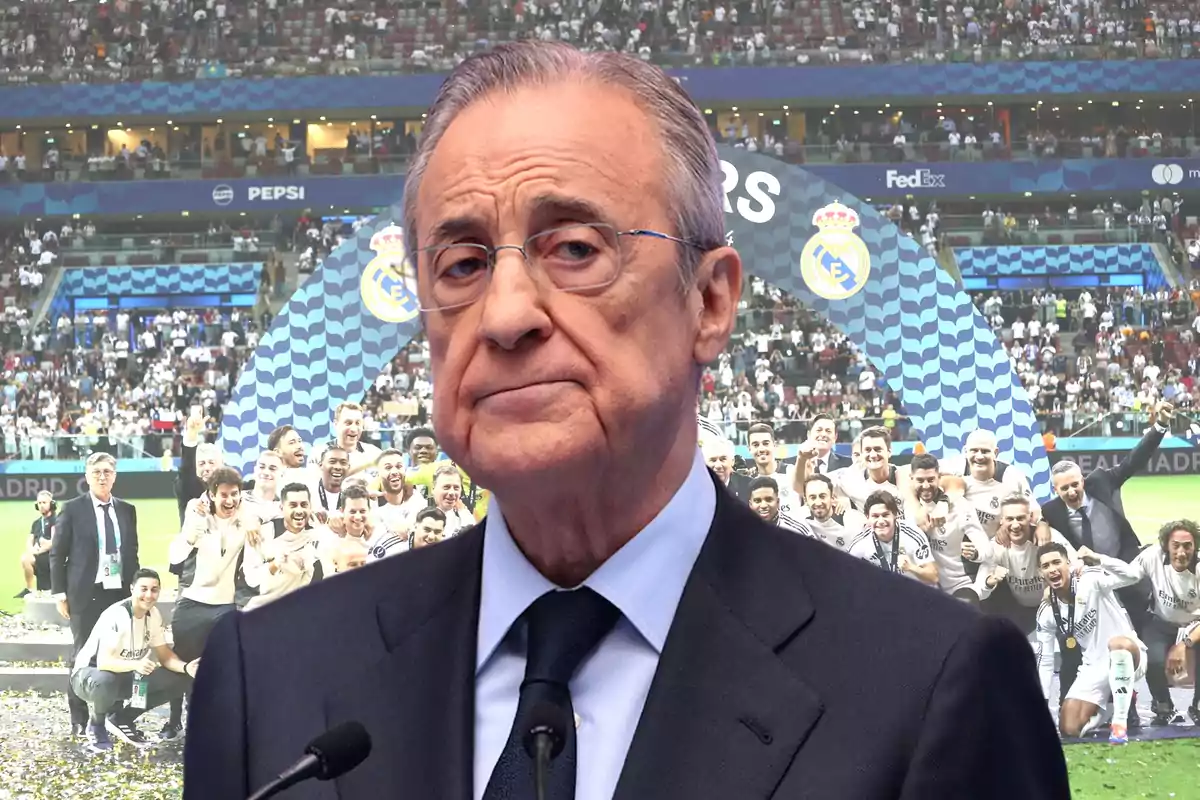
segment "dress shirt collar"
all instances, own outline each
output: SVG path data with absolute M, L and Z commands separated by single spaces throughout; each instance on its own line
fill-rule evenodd
M 102 501 L 93 493 L 89 492 L 90 499 L 95 510 L 99 511 L 103 505 L 109 505 L 111 509 L 115 509 L 115 498 L 110 495 L 109 501 Z
M 715 488 L 698 448 L 690 472 L 674 496 L 652 521 L 583 582 L 615 606 L 660 655 L 687 579 L 714 520 L 716 501 Z M 477 673 L 482 669 L 519 617 L 540 595 L 557 588 L 529 562 L 513 540 L 495 496 L 491 499 L 484 536 L 480 612 L 477 634 Z

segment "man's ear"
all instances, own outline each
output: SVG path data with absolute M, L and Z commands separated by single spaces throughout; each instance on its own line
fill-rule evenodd
M 706 365 L 715 360 L 726 347 L 735 324 L 737 311 L 742 289 L 743 273 L 741 257 L 733 247 L 724 246 L 707 252 L 697 267 L 690 294 L 690 305 L 697 317 L 696 341 L 694 347 L 694 358 L 697 364 Z

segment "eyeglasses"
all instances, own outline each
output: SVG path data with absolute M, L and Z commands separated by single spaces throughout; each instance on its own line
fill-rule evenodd
M 426 254 L 429 264 L 430 305 L 421 305 L 421 311 L 445 311 L 468 306 L 480 298 L 486 289 L 499 251 L 509 249 L 521 252 L 528 268 L 545 276 L 557 290 L 578 293 L 602 289 L 614 283 L 621 273 L 625 262 L 620 243 L 621 237 L 649 237 L 673 242 L 702 250 L 710 249 L 697 243 L 656 231 L 640 229 L 620 231 L 605 223 L 567 225 L 542 231 L 529 237 L 523 245 L 499 245 L 492 247 L 475 243 L 457 243 L 420 248 L 404 260 L 402 266 L 407 276 L 416 276 L 416 260 L 422 252 Z

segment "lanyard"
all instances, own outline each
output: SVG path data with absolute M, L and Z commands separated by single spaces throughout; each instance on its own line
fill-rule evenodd
M 327 493 L 320 479 L 318 482 L 318 489 L 319 501 L 323 509 L 327 511 L 331 510 L 329 504 Z
M 149 623 L 149 618 L 150 612 L 148 612 L 143 619 L 143 645 L 142 649 L 133 652 L 139 652 L 148 651 L 150 646 Z M 132 649 L 135 641 L 135 616 L 132 607 L 132 603 L 129 607 L 130 619 L 130 629 L 129 644 Z
M 891 545 L 890 571 L 896 572 L 897 568 L 899 552 L 899 531 L 894 529 Z M 881 567 L 887 567 L 887 558 L 881 543 L 874 531 L 872 531 L 872 537 L 878 559 Z
M 1067 625 L 1064 629 L 1061 613 L 1059 607 L 1059 598 L 1055 595 L 1051 604 L 1051 608 L 1055 619 L 1056 627 L 1063 636 L 1071 638 L 1074 636 L 1075 628 L 1075 617 L 1076 605 L 1074 593 L 1072 591 L 1072 601 L 1069 606 Z M 1075 590 L 1075 580 L 1072 579 L 1071 589 Z

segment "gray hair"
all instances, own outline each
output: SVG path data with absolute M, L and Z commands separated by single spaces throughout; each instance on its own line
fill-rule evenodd
M 207 457 L 213 458 L 219 462 L 223 463 L 223 454 L 220 447 L 216 443 L 201 442 L 196 449 L 196 458 L 199 459 Z
M 1082 475 L 1082 470 L 1078 463 L 1072 460 L 1066 459 L 1059 461 L 1052 466 L 1051 475 L 1060 475 L 1075 470 L 1079 471 Z
M 111 454 L 104 452 L 94 452 L 87 457 L 85 464 L 86 469 L 101 463 L 108 463 L 115 471 L 117 464 L 116 460 Z
M 408 171 L 403 196 L 405 248 L 411 254 L 417 252 L 416 203 L 425 171 L 437 145 L 455 118 L 472 104 L 495 92 L 510 93 L 527 86 L 543 86 L 575 77 L 625 89 L 658 128 L 662 142 L 668 210 L 679 238 L 709 250 L 725 244 L 723 174 L 715 145 L 702 113 L 680 85 L 656 66 L 629 55 L 612 52 L 583 52 L 563 42 L 522 41 L 503 44 L 489 51 L 469 57 L 456 67 L 443 83 L 429 111 L 415 155 Z M 680 245 L 680 268 L 685 288 L 690 282 L 702 256 L 701 249 Z

